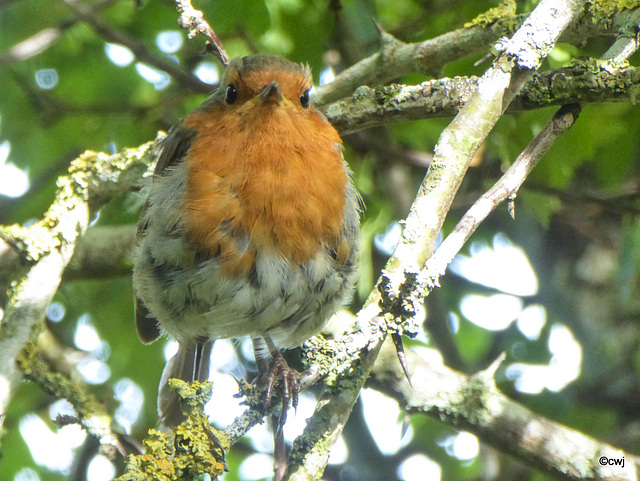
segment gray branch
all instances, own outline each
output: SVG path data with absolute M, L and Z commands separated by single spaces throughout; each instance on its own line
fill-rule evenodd
M 426 415 L 476 435 L 484 442 L 558 479 L 571 480 L 636 481 L 640 470 L 640 461 L 637 457 L 538 415 L 500 393 L 494 383 L 494 373 L 500 362 L 500 358 L 486 370 L 470 376 L 463 375 L 448 368 L 439 362 L 425 360 L 411 351 L 407 351 L 408 361 L 413 388 L 406 380 L 397 360 L 391 343 L 386 342 L 376 365 L 373 380 L 375 387 L 397 399 L 402 406 L 410 413 Z M 611 466 L 600 462 L 601 457 L 611 460 L 624 461 L 624 465 Z
M 58 179 L 58 189 L 55 200 L 41 221 L 28 228 L 18 226 L 2 227 L 0 231 L 0 254 L 3 260 L 15 261 L 16 252 L 21 259 L 21 269 L 3 274 L 0 284 L 11 284 L 5 311 L 0 327 L 0 413 L 5 413 L 22 375 L 17 366 L 16 360 L 29 340 L 35 340 L 42 329 L 46 311 L 59 285 L 62 275 L 74 252 L 78 239 L 85 234 L 91 216 L 98 208 L 117 194 L 130 191 L 149 168 L 149 161 L 144 156 L 155 142 L 150 142 L 137 149 L 130 149 L 113 156 L 88 151 L 72 162 L 68 175 Z M 0 415 L 0 430 L 5 418 Z
M 322 111 L 332 124 L 343 134 L 393 123 L 456 115 L 477 89 L 480 79 L 476 77 L 457 77 L 432 80 L 416 85 L 403 85 L 395 84 L 376 88 L 360 87 L 352 96 L 323 106 Z M 505 112 L 510 113 L 572 103 L 613 102 L 636 103 L 640 94 L 640 71 L 634 67 L 626 67 L 603 60 L 590 59 L 576 61 L 573 66 L 547 72 L 536 73 L 517 94 Z

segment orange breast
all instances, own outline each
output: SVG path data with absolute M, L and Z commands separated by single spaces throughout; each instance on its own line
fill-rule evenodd
M 212 112 L 196 112 L 185 119 L 185 125 L 198 131 L 188 155 L 188 194 L 186 199 L 187 233 L 193 243 L 212 256 L 220 256 L 222 271 L 229 275 L 246 275 L 251 267 L 257 249 L 272 249 L 293 262 L 302 264 L 311 259 L 323 245 L 336 245 L 343 219 L 347 178 L 342 159 L 340 138 L 336 132 L 313 108 L 302 110 L 290 105 L 259 106 L 248 104 L 237 110 L 218 108 Z

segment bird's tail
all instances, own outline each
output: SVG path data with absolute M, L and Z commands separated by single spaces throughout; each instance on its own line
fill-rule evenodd
M 158 411 L 162 424 L 168 428 L 173 428 L 185 420 L 180 404 L 181 397 L 168 385 L 168 379 L 177 378 L 189 383 L 195 381 L 203 382 L 208 380 L 210 356 L 214 343 L 213 339 L 204 341 L 184 341 L 179 343 L 179 349 L 175 356 L 168 360 L 161 378 L 158 397 Z

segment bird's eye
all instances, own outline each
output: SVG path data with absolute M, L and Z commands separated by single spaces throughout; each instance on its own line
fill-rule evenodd
M 225 100 L 227 104 L 232 104 L 236 101 L 238 97 L 238 93 L 234 85 L 233 84 L 229 84 L 226 91 L 226 96 Z
M 310 103 L 310 99 L 309 94 L 310 90 L 308 89 L 304 91 L 304 93 L 300 96 L 300 100 L 301 106 L 305 109 L 309 107 Z

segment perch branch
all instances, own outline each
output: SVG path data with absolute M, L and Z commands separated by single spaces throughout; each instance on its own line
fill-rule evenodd
M 430 80 L 417 85 L 402 85 L 396 84 L 377 88 L 361 87 L 350 97 L 325 105 L 321 109 L 330 122 L 343 134 L 392 123 L 456 115 L 477 89 L 480 79 L 472 76 Z M 535 74 L 516 95 L 506 111 L 510 113 L 572 103 L 611 102 L 637 102 L 640 95 L 640 70 L 634 67 L 624 67 L 608 60 L 578 60 L 570 67 Z

